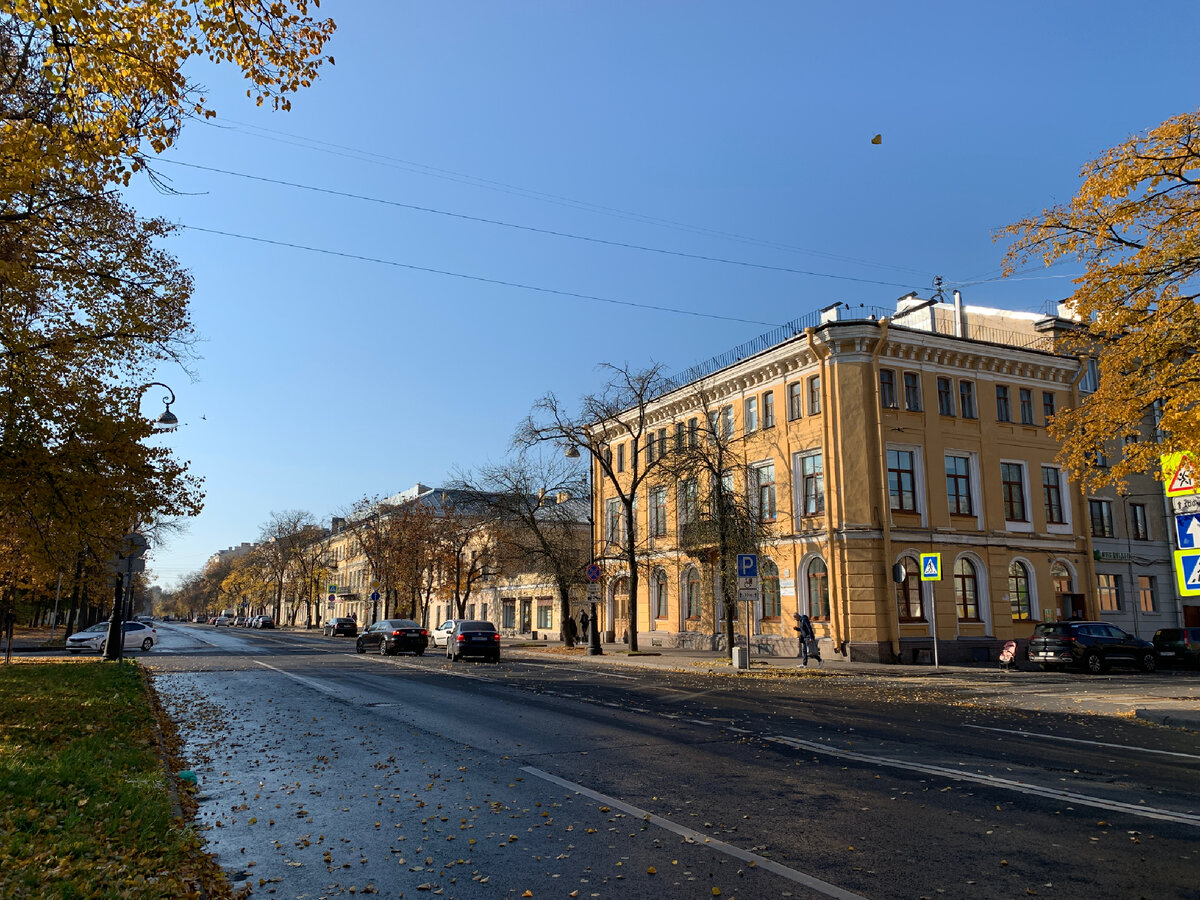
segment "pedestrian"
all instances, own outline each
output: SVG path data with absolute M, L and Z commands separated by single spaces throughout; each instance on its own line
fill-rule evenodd
M 589 640 L 590 636 L 588 631 L 589 625 L 589 617 L 586 610 L 581 610 L 579 618 L 579 629 L 585 640 Z
M 799 643 L 798 656 L 802 661 L 802 665 L 807 667 L 810 656 L 816 659 L 819 666 L 822 661 L 820 656 L 815 634 L 810 618 L 807 614 L 795 613 L 794 618 L 798 624 L 793 628 L 798 634 Z
M 566 624 L 567 637 L 570 645 L 574 645 L 577 641 L 577 628 L 574 618 L 568 617 Z

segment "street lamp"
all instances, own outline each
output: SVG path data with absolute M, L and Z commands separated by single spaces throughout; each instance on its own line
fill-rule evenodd
M 172 430 L 178 426 L 179 422 L 177 416 L 171 411 L 170 407 L 176 400 L 173 390 L 168 385 L 158 382 L 150 382 L 141 388 L 142 392 L 153 386 L 158 386 L 164 388 L 170 396 L 163 398 L 165 409 L 154 421 L 155 427 L 160 430 Z
M 603 655 L 600 639 L 597 617 L 597 605 L 595 601 L 590 601 L 590 610 L 587 655 Z M 589 461 L 588 471 L 589 507 L 589 540 L 594 551 L 595 544 L 594 507 L 595 502 L 592 465 Z M 579 448 L 576 444 L 569 444 L 564 451 L 565 457 L 569 459 L 579 459 L 581 456 Z

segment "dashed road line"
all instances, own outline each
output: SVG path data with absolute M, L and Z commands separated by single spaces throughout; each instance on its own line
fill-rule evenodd
M 980 730 L 991 731 L 1018 736 L 1077 743 L 1093 746 L 1132 751 L 1138 753 L 1146 753 L 1190 759 L 1200 759 L 1200 755 L 1110 743 L 1041 733 L 1030 732 L 1003 728 L 967 724 L 966 727 Z

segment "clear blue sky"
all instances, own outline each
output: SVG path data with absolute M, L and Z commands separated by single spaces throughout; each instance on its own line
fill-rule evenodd
M 156 581 L 168 587 L 218 549 L 255 538 L 273 510 L 305 509 L 321 520 L 360 497 L 445 481 L 451 471 L 503 457 L 512 428 L 545 391 L 572 401 L 598 386 L 601 361 L 684 368 L 833 301 L 885 306 L 914 288 L 927 297 L 934 274 L 975 304 L 1038 310 L 1070 293 L 1071 266 L 1027 272 L 1031 280 L 995 281 L 1003 252 L 994 229 L 1074 194 L 1081 165 L 1111 145 L 1198 104 L 1195 52 L 1200 6 L 1193 0 L 1159 0 L 1151 21 L 1116 2 L 604 2 L 328 2 L 321 9 L 340 25 L 330 49 L 338 62 L 285 114 L 254 108 L 229 67 L 192 69 L 218 107 L 216 125 L 193 122 L 165 159 L 372 198 L 371 202 L 163 163 L 177 196 L 136 185 L 127 196 L 141 211 L 195 227 L 388 261 L 389 265 L 185 229 L 169 245 L 197 279 L 192 315 L 203 339 L 195 382 L 177 368 L 159 372 L 176 393 L 181 429 L 163 438 L 206 479 L 206 510 L 150 561 Z M 820 277 L 612 246 L 597 240 L 835 276 Z M 701 314 L 691 315 L 540 292 L 533 287 Z M 585 241 L 478 222 L 466 216 L 595 239 Z M 158 397 L 147 393 L 144 409 L 155 415 Z

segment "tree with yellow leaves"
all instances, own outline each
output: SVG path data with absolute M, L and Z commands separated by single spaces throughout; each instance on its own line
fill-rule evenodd
M 1124 485 L 1130 475 L 1158 471 L 1160 453 L 1200 449 L 1200 309 L 1200 113 L 1182 114 L 1113 148 L 1085 166 L 1078 194 L 1069 202 L 1008 226 L 1007 233 L 1017 236 L 1006 257 L 1007 272 L 1034 258 L 1048 265 L 1064 259 L 1083 262 L 1085 270 L 1067 304 L 1078 325 L 1061 349 L 1097 360 L 1098 381 L 1077 408 L 1060 410 L 1053 418 L 1050 433 L 1063 442 L 1062 459 L 1075 477 L 1087 486 Z M 1110 466 L 1097 466 L 1101 454 L 1107 455 Z

